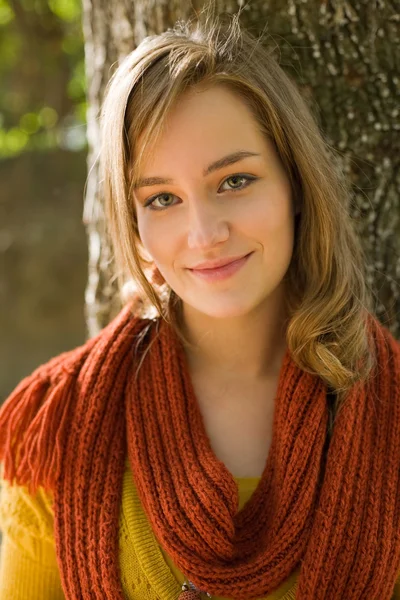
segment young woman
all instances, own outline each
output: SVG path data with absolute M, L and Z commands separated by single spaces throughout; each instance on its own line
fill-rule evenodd
M 103 108 L 101 159 L 107 218 L 122 290 L 130 280 L 138 283 L 121 312 L 96 338 L 47 362 L 19 384 L 0 410 L 0 456 L 4 465 L 0 515 L 4 537 L 0 581 L 0 599 L 167 600 L 201 598 L 328 600 L 387 600 L 400 597 L 400 468 L 400 347 L 389 331 L 376 320 L 365 281 L 363 255 L 347 210 L 349 194 L 333 158 L 298 91 L 278 65 L 272 54 L 239 25 L 237 17 L 227 21 L 208 17 L 145 39 L 122 63 L 110 82 Z

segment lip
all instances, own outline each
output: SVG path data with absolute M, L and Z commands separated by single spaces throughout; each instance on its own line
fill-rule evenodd
M 207 281 L 217 281 L 226 279 L 230 277 L 241 269 L 246 263 L 250 257 L 254 253 L 252 252 L 238 259 L 217 268 L 209 269 L 189 269 L 190 272 L 195 276 Z
M 202 262 L 195 266 L 190 268 L 190 270 L 197 270 L 195 271 L 204 270 L 212 270 L 228 265 L 241 259 L 248 255 L 241 255 L 227 258 L 223 259 L 219 259 Z

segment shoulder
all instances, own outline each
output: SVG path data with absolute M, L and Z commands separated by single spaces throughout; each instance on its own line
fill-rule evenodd
M 43 488 L 39 487 L 35 494 L 31 495 L 25 486 L 12 485 L 3 478 L 3 473 L 1 470 L 0 485 L 0 528 L 4 537 L 11 542 L 15 548 L 31 559 L 46 564 L 47 559 L 51 563 L 52 550 L 54 546 L 54 520 L 52 506 L 53 499 L 51 493 L 47 493 Z
M 4 465 L 4 479 L 11 484 L 28 485 L 30 493 L 34 493 L 40 485 L 52 491 L 58 476 L 69 425 L 74 417 L 74 411 L 84 381 L 93 380 L 101 369 L 104 362 L 117 353 L 128 353 L 136 333 L 142 330 L 149 320 L 138 317 L 132 311 L 132 304 L 128 304 L 122 310 L 99 334 L 78 347 L 58 355 L 39 367 L 21 381 L 0 408 L 0 460 Z
M 400 340 L 396 339 L 387 325 L 380 322 L 376 316 L 369 312 L 368 317 L 368 329 L 370 338 L 370 346 L 374 359 L 375 366 L 380 370 L 383 368 L 388 368 L 391 373 L 394 369 L 397 373 L 400 368 Z
M 46 446 L 48 456 L 54 440 L 46 439 L 47 434 L 51 433 L 51 427 L 57 428 L 60 422 L 60 411 L 67 408 L 79 373 L 91 348 L 92 344 L 86 344 L 68 352 L 62 353 L 40 366 L 19 382 L 0 408 L 0 460 L 3 465 L 3 479 L 11 485 L 15 482 L 20 486 L 28 483 L 26 468 L 30 462 L 30 457 L 39 459 L 38 452 L 41 445 L 43 454 Z

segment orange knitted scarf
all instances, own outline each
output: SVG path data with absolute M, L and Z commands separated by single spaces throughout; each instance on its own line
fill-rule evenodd
M 327 443 L 327 390 L 321 379 L 298 368 L 288 350 L 282 363 L 276 400 L 271 448 L 260 483 L 249 502 L 238 512 L 238 491 L 234 478 L 212 451 L 192 385 L 183 347 L 165 321 L 134 318 L 128 305 L 100 334 L 83 345 L 48 362 L 20 383 L 0 410 L 0 457 L 4 462 L 4 477 L 35 490 L 39 484 L 54 491 L 55 531 L 57 557 L 65 596 L 70 600 L 123 600 L 118 559 L 118 521 L 125 459 L 128 454 L 141 501 L 158 540 L 179 567 L 199 590 L 240 600 L 248 600 L 267 596 L 300 566 L 297 600 L 389 600 L 400 568 L 400 344 L 371 316 L 371 333 L 377 350 L 378 366 L 366 385 L 356 384 L 338 413 L 328 448 Z

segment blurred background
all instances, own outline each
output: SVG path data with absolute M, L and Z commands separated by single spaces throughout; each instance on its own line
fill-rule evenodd
M 86 335 L 84 315 L 84 293 L 87 276 L 87 242 L 82 217 L 87 152 L 86 129 L 86 99 L 83 38 L 81 20 L 81 2 L 77 0 L 0 0 L 0 333 L 0 401 L 4 400 L 21 378 L 54 355 L 84 342 Z

